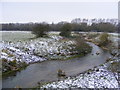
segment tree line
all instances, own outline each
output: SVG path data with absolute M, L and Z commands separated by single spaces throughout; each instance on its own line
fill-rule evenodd
M 110 23 L 101 23 L 95 24 L 97 23 L 92 23 L 91 25 L 87 25 L 87 23 L 79 23 L 81 24 L 73 23 L 69 23 L 72 28 L 71 27 L 71 31 L 80 31 L 87 32 L 91 31 L 102 32 L 117 32 L 118 30 L 118 26 L 116 26 Z M 2 24 L 2 30 L 5 31 L 32 31 L 34 27 L 35 26 L 39 24 L 41 25 L 48 24 L 46 23 L 28 23 L 24 24 L 16 23 L 11 23 L 7 24 Z M 55 23 L 49 24 L 48 23 L 49 29 L 49 31 L 60 31 L 61 27 L 65 25 L 64 24 L 68 23 L 66 22 L 67 23 L 63 22 L 59 22 L 61 23 L 53 24 Z

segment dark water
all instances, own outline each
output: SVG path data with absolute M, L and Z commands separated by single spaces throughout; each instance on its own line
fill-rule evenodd
M 84 57 L 72 59 L 73 60 L 61 61 L 47 61 L 40 63 L 32 64 L 26 68 L 26 69 L 16 73 L 16 76 L 11 76 L 7 78 L 4 78 L 2 82 L 3 82 L 3 88 L 12 88 L 16 86 L 19 86 L 25 88 L 29 88 L 33 87 L 37 85 L 37 82 L 42 81 L 40 80 L 45 81 L 49 81 L 58 80 L 57 74 L 57 70 L 60 69 L 64 70 L 66 72 L 67 76 L 70 76 L 75 75 L 82 72 L 87 70 L 93 67 L 104 63 L 107 58 L 111 56 L 110 55 L 109 53 L 102 50 L 97 46 L 91 43 L 89 43 L 93 48 L 92 52 Z M 96 55 L 97 50 L 98 51 L 101 53 L 98 55 Z M 93 54 L 95 55 L 92 55 Z

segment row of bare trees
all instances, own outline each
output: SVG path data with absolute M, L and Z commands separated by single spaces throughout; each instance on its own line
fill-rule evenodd
M 11 31 L 31 31 L 38 37 L 40 36 L 41 37 L 45 35 L 45 33 L 46 35 L 48 31 L 61 31 L 60 35 L 62 36 L 66 36 L 66 37 L 70 36 L 70 32 L 73 31 L 79 31 L 88 32 L 92 31 L 99 32 L 118 32 L 118 29 L 119 23 L 118 26 L 116 26 L 110 23 L 97 23 L 99 24 L 94 23 L 90 25 L 87 25 L 87 23 L 81 23 L 79 24 L 75 23 L 61 22 L 56 24 L 52 23 L 53 24 L 48 24 L 44 22 L 45 23 L 29 23 L 23 24 L 15 23 L 17 24 L 12 23 L 6 24 L 2 24 L 2 30 Z

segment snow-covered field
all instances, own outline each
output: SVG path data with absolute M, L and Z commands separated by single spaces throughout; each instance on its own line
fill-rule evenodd
M 77 52 L 73 50 L 74 48 L 74 46 L 75 42 L 73 41 L 67 40 L 65 40 L 60 36 L 53 35 L 55 36 L 50 36 L 50 38 L 41 38 L 33 39 L 25 41 L 20 41 L 20 40 L 15 42 L 7 41 L 1 41 L 0 43 L 2 47 L 1 57 L 0 58 L 3 59 L 3 58 L 8 60 L 13 61 L 11 60 L 23 61 L 27 63 L 31 63 L 35 62 L 42 61 L 50 59 L 55 59 L 56 57 L 58 58 L 63 56 L 70 55 L 74 53 L 75 53 Z

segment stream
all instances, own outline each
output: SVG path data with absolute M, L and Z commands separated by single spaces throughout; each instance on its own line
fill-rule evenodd
M 89 42 L 89 44 L 93 47 L 92 52 L 83 57 L 71 59 L 71 60 L 62 61 L 58 60 L 44 61 L 46 62 L 38 63 L 30 64 L 28 67 L 21 71 L 16 73 L 16 75 L 10 76 L 2 79 L 2 87 L 5 88 L 14 88 L 15 86 L 19 86 L 23 88 L 31 88 L 36 86 L 37 84 L 37 82 L 44 81 L 54 81 L 58 80 L 58 78 L 57 73 L 58 69 L 63 69 L 61 70 L 65 71 L 66 75 L 69 76 L 73 76 L 83 72 L 94 67 L 95 66 L 97 66 L 104 63 L 105 62 L 107 58 L 111 56 L 109 53 L 110 52 L 104 51 L 100 48 L 94 44 Z M 98 55 L 96 55 L 97 50 L 100 54 Z

